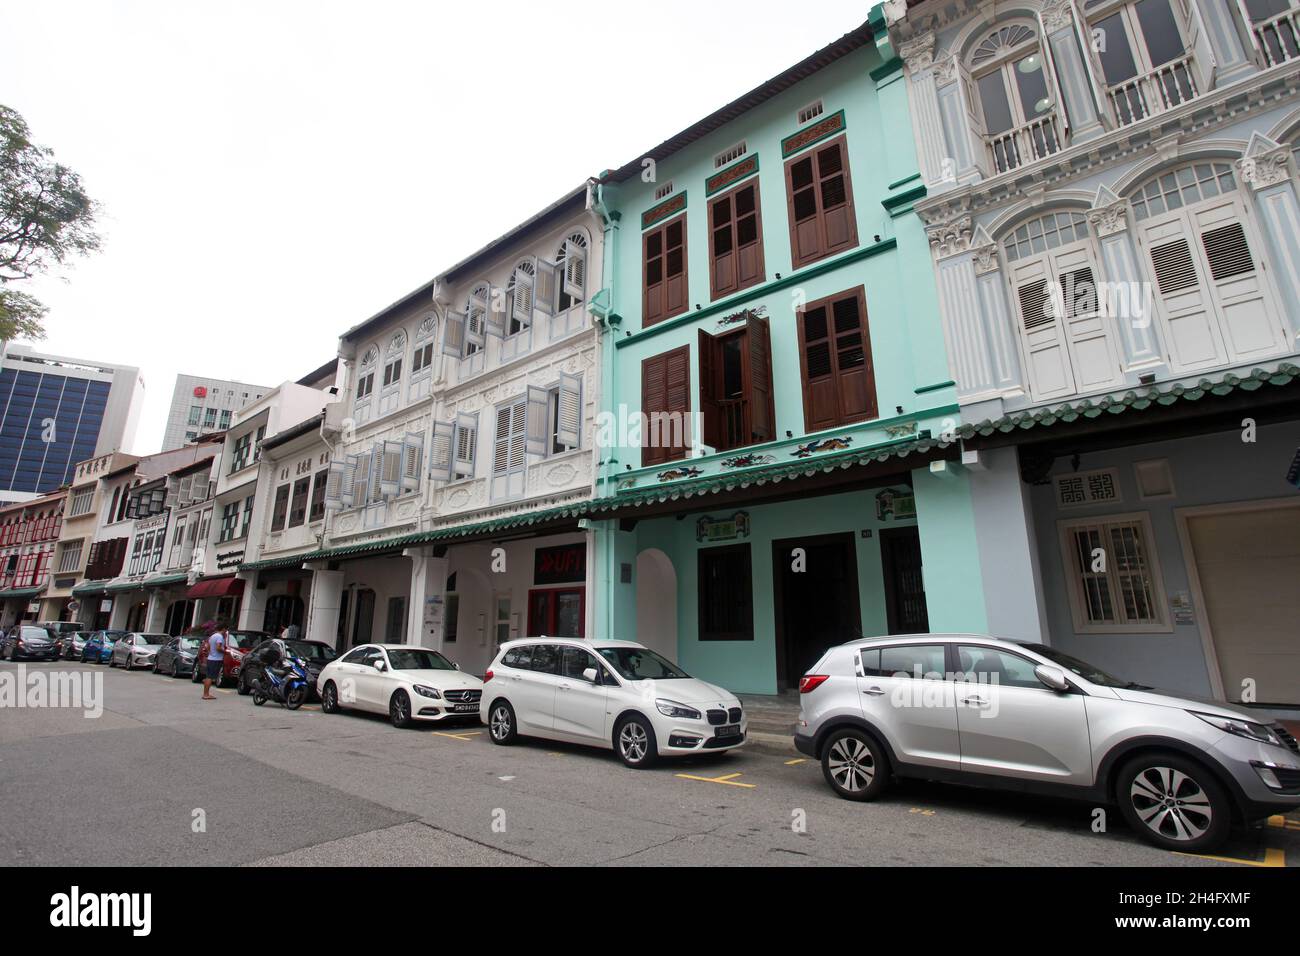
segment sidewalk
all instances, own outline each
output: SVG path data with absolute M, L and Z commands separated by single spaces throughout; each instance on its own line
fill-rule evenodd
M 790 691 L 777 695 L 738 695 L 747 716 L 748 725 L 746 747 L 757 751 L 781 755 L 796 755 L 792 741 L 800 707 L 798 691 Z

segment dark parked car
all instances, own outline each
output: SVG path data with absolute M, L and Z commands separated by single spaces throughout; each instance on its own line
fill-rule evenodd
M 269 637 L 264 631 L 232 631 L 228 633 L 229 640 L 225 651 L 222 674 L 219 686 L 223 686 L 228 682 L 234 682 L 238 679 L 241 667 L 246 655 L 259 643 Z M 202 682 L 204 665 L 208 654 L 208 639 L 204 638 L 191 672 L 192 683 Z
M 64 635 L 62 645 L 62 657 L 69 660 L 84 660 L 85 647 L 93 632 L 89 631 L 80 631 Z
M 109 663 L 117 640 L 127 636 L 129 632 L 121 630 L 101 630 L 93 633 L 87 642 L 82 657 L 82 661 L 99 664 Z
M 181 636 L 172 638 L 158 651 L 153 669 L 155 673 L 167 674 L 174 678 L 190 675 L 193 671 L 198 652 L 203 640 L 197 636 Z
M 6 657 L 13 662 L 22 659 L 31 660 L 58 660 L 58 646 L 55 635 L 46 628 L 34 625 L 18 625 L 13 628 L 0 647 L 0 657 Z
M 253 680 L 262 678 L 266 667 L 278 665 L 284 658 L 286 654 L 301 659 L 307 667 L 309 681 L 309 699 L 316 697 L 316 682 L 322 669 L 337 656 L 333 647 L 325 642 L 291 639 L 272 638 L 261 641 L 246 657 L 238 677 L 237 688 L 240 695 L 251 694 Z

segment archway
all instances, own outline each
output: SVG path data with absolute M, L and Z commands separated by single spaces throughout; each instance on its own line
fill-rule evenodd
M 636 640 L 676 663 L 678 656 L 677 587 L 677 575 L 672 562 L 666 553 L 658 549 L 648 549 L 638 554 L 636 568 Z

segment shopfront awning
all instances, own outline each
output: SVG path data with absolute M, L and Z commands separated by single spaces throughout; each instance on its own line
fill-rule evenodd
M 242 595 L 244 588 L 244 581 L 233 576 L 228 576 L 203 580 L 190 587 L 186 593 L 186 599 L 193 599 L 234 596 Z
M 147 579 L 143 582 L 144 586 L 149 588 L 163 586 L 187 581 L 188 577 L 187 573 L 181 573 L 177 574 L 171 574 Z
M 0 590 L 0 600 L 29 598 L 34 597 L 42 593 L 45 589 L 45 584 L 40 586 Z

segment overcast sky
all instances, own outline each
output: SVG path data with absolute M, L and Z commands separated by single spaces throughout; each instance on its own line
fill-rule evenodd
M 44 351 L 141 367 L 147 396 L 134 452 L 158 451 L 177 372 L 208 375 L 270 386 L 301 377 L 334 356 L 340 334 L 605 168 L 620 165 L 863 22 L 875 0 L 751 0 L 742 7 L 708 0 L 420 3 L 408 2 L 149 2 L 0 0 L 0 101 L 23 114 L 35 139 L 80 173 L 102 210 L 103 251 L 26 287 L 50 307 Z

